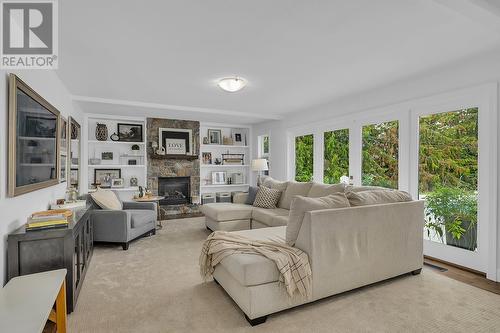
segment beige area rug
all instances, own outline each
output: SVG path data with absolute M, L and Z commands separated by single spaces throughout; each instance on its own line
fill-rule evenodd
M 266 323 L 252 328 L 245 320 L 243 314 L 223 289 L 213 282 L 203 283 L 198 272 L 198 258 L 202 242 L 209 233 L 205 228 L 203 218 L 164 221 L 164 228 L 154 236 L 141 239 L 132 243 L 128 251 L 122 251 L 120 246 L 96 247 L 75 311 L 69 317 L 69 332 L 242 332 L 463 332 L 500 332 L 500 296 L 445 277 L 425 268 L 420 276 L 404 276 L 269 316 Z

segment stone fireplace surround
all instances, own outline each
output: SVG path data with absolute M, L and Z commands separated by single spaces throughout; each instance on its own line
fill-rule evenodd
M 193 131 L 193 151 L 195 155 L 199 155 L 200 147 L 199 137 L 200 123 L 196 121 L 156 118 L 147 118 L 146 125 L 146 132 L 148 152 L 147 171 L 147 187 L 156 195 L 158 195 L 159 186 L 158 177 L 189 177 L 190 181 L 190 198 L 199 197 L 200 191 L 200 165 L 199 158 L 193 159 L 189 159 L 177 158 L 173 159 L 165 158 L 150 158 L 153 153 L 151 146 L 151 142 L 158 142 L 159 138 L 159 128 L 167 128 L 190 129 Z M 166 205 L 160 201 L 160 213 L 162 219 L 167 219 L 171 216 L 198 214 L 198 206 L 190 203 L 186 203 L 173 205 Z

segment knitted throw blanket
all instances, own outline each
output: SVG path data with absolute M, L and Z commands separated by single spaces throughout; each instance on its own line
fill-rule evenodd
M 284 285 L 289 296 L 293 297 L 295 292 L 298 291 L 300 295 L 308 298 L 311 296 L 312 280 L 312 273 L 307 254 L 299 249 L 279 242 L 269 241 L 253 240 L 243 236 L 234 233 L 222 231 L 217 231 L 209 235 L 203 245 L 199 260 L 200 268 L 200 272 L 205 281 L 211 277 L 214 271 L 215 266 L 218 264 L 226 257 L 233 254 L 250 254 L 261 255 L 273 261 L 276 265 L 280 275 L 279 280 Z

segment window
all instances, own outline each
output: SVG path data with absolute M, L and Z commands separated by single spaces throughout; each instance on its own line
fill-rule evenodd
M 267 160 L 268 168 L 269 170 L 263 171 L 263 175 L 269 176 L 270 164 L 269 162 L 270 158 L 270 140 L 269 135 L 262 135 L 258 137 L 258 157 Z
M 398 136 L 398 121 L 391 121 L 382 123 L 363 126 L 362 131 L 362 185 L 380 186 L 394 189 L 398 188 L 398 151 L 399 147 Z
M 326 184 L 332 184 L 339 183 L 342 176 L 349 176 L 349 129 L 341 129 L 339 130 L 330 131 L 324 133 L 324 163 L 323 182 Z
M 419 117 L 419 178 L 418 182 L 419 198 L 426 200 L 425 235 L 427 239 L 468 250 L 473 251 L 477 250 L 478 194 L 478 108 L 472 108 L 461 110 L 427 115 Z
M 312 134 L 295 137 L 295 180 L 303 182 L 311 181 L 313 178 L 313 173 L 314 143 L 313 145 L 314 137 Z

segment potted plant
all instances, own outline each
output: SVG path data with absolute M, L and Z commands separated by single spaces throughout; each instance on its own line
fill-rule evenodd
M 433 231 L 444 241 L 444 232 L 445 234 L 446 244 L 474 251 L 477 246 L 477 198 L 475 192 L 457 188 L 445 187 L 441 187 L 429 193 L 426 197 L 426 221 L 425 225 L 428 235 Z

